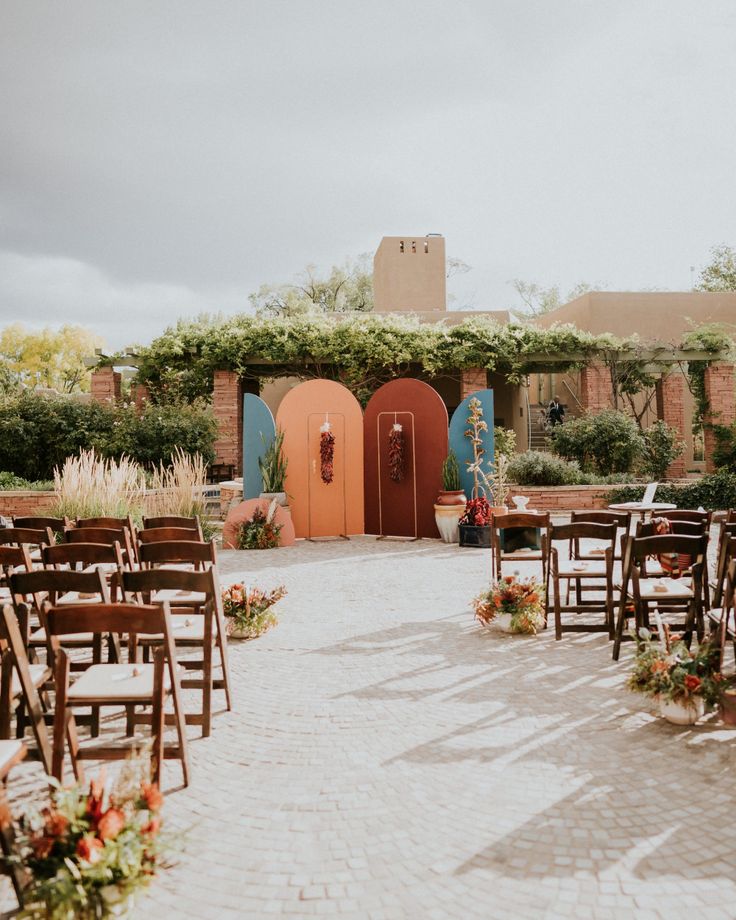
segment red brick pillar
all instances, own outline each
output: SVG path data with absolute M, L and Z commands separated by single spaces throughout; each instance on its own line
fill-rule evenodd
M 705 372 L 705 395 L 709 406 L 709 410 L 704 421 L 704 433 L 706 469 L 709 473 L 715 469 L 712 457 L 716 442 L 712 425 L 729 425 L 736 421 L 736 398 L 734 386 L 734 366 L 727 364 L 716 364 L 708 367 Z
M 218 423 L 218 435 L 215 443 L 216 463 L 229 464 L 234 467 L 234 475 L 240 475 L 242 471 L 242 416 L 243 388 L 238 374 L 230 371 L 219 370 L 214 373 L 213 412 Z
M 100 367 L 94 371 L 91 376 L 91 397 L 93 401 L 100 402 L 113 402 L 120 399 L 121 395 L 121 373 L 113 371 L 113 367 Z
M 584 409 L 595 413 L 612 407 L 612 388 L 610 372 L 608 368 L 602 365 L 593 364 L 584 366 L 580 373 L 580 400 Z
M 461 371 L 461 389 L 460 398 L 461 402 L 466 398 L 474 393 L 487 388 L 488 386 L 488 380 L 487 371 L 482 368 L 469 368 Z
M 139 411 L 143 409 L 150 399 L 150 392 L 147 386 L 143 384 L 134 383 L 131 387 L 131 398 L 136 407 Z
M 671 427 L 677 430 L 680 440 L 687 441 L 688 437 L 685 420 L 685 380 L 681 372 L 673 371 L 662 376 L 656 383 L 656 395 L 657 417 Z M 681 455 L 667 469 L 667 478 L 681 478 L 685 476 L 686 470 L 685 456 Z

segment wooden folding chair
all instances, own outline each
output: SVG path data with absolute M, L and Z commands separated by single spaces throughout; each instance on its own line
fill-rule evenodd
M 612 659 L 618 660 L 621 642 L 625 640 L 625 624 L 628 617 L 634 615 L 637 637 L 640 627 L 651 628 L 649 613 L 651 606 L 656 606 L 660 614 L 679 613 L 685 616 L 684 623 L 670 623 L 671 628 L 684 631 L 688 643 L 696 627 L 699 639 L 704 635 L 702 582 L 704 567 L 704 536 L 668 534 L 642 537 L 629 536 L 624 556 L 622 586 Z M 681 578 L 679 572 L 665 572 L 653 577 L 647 570 L 647 560 L 666 554 L 689 557 L 690 563 L 687 576 Z
M 498 578 L 502 577 L 502 566 L 504 561 L 524 562 L 533 560 L 541 561 L 542 575 L 542 582 L 546 584 L 549 552 L 549 539 L 550 517 L 549 512 L 513 512 L 508 514 L 494 515 L 491 524 L 491 538 L 492 572 Z M 536 550 L 519 550 L 509 551 L 506 541 L 511 537 L 510 531 L 515 532 L 514 537 L 532 530 L 540 532 L 540 548 Z
M 39 757 L 47 774 L 51 774 L 51 751 L 39 690 L 51 681 L 53 673 L 49 666 L 29 663 L 22 634 L 24 626 L 20 624 L 12 606 L 5 604 L 2 608 L 0 620 L 0 651 L 2 655 L 2 665 L 0 683 L 0 737 L 7 739 L 10 734 L 10 714 L 14 705 L 22 705 L 33 732 L 37 745 Z M 19 727 L 24 731 L 25 723 L 19 723 Z
M 555 620 L 555 638 L 560 641 L 563 632 L 607 632 L 613 639 L 613 561 L 616 545 L 618 523 L 613 521 L 608 524 L 580 522 L 551 526 L 549 531 L 550 551 L 550 561 L 547 584 L 547 611 L 550 607 L 549 581 L 553 586 L 553 605 Z M 558 548 L 554 543 L 566 541 L 569 546 L 580 547 L 580 540 L 593 540 L 603 551 L 602 555 L 587 555 L 584 559 L 574 556 L 561 560 Z M 594 613 L 603 613 L 603 623 L 579 623 L 563 622 L 562 614 L 573 614 Z M 584 599 L 582 589 L 583 583 L 604 594 L 603 599 Z M 564 606 L 561 597 L 561 585 L 564 581 L 567 588 L 567 598 Z M 575 585 L 575 604 L 570 603 L 570 586 Z
M 720 530 L 714 579 L 710 581 L 710 586 L 713 593 L 713 599 L 712 603 L 714 608 L 719 608 L 722 604 L 729 563 L 735 555 L 733 541 L 736 536 L 736 521 L 723 523 Z
M 98 527 L 86 526 L 69 528 L 63 533 L 64 542 L 71 543 L 93 543 L 113 546 L 116 542 L 120 544 L 124 560 L 130 560 L 130 564 L 135 564 L 137 560 L 131 532 L 125 527 Z
M 147 518 L 144 517 L 142 526 L 143 530 L 160 528 L 165 527 L 173 527 L 196 531 L 198 535 L 197 539 L 203 540 L 202 530 L 200 521 L 198 516 L 191 517 L 172 515 L 166 515 Z
M 55 676 L 56 698 L 52 760 L 52 775 L 62 781 L 64 753 L 68 749 L 75 777 L 80 781 L 83 777 L 80 761 L 86 759 L 121 759 L 129 752 L 120 745 L 102 745 L 80 748 L 74 711 L 79 706 L 128 707 L 152 706 L 151 731 L 153 739 L 152 766 L 153 781 L 159 783 L 164 758 L 175 758 L 181 761 L 185 787 L 189 776 L 186 733 L 169 606 L 165 601 L 160 605 L 112 604 L 45 607 L 47 626 L 54 648 L 56 663 Z M 70 684 L 70 661 L 58 640 L 65 635 L 88 631 L 142 636 L 161 635 L 161 644 L 156 648 L 153 663 L 97 664 L 86 670 L 74 684 Z M 165 715 L 163 707 L 168 696 L 173 703 L 178 746 L 166 746 L 164 742 Z
M 708 611 L 711 640 L 716 639 L 719 648 L 720 670 L 723 669 L 726 642 L 731 641 L 734 657 L 734 661 L 736 665 L 736 610 L 734 603 L 736 588 L 736 545 L 733 545 L 731 552 L 725 580 L 721 606 Z M 736 540 L 731 541 L 736 544 Z
M 55 538 L 51 530 L 47 528 L 43 529 L 31 528 L 12 527 L 0 529 L 0 545 L 19 546 L 27 546 L 32 563 L 40 562 L 43 548 L 55 542 Z
M 0 603 L 10 599 L 9 577 L 16 571 L 31 571 L 33 566 L 27 546 L 0 545 Z
M 135 526 L 131 516 L 129 515 L 120 517 L 102 516 L 86 518 L 78 518 L 74 525 L 79 528 L 93 527 L 112 528 L 119 528 L 126 527 L 132 535 L 135 531 Z
M 21 741 L 0 740 L 0 846 L 3 858 L 0 870 L 10 877 L 20 909 L 24 906 L 24 890 L 26 882 L 26 877 L 20 860 L 20 856 L 16 849 L 12 814 L 9 805 L 6 786 L 8 777 L 13 767 L 22 761 L 26 754 L 26 747 Z M 11 913 L 3 916 L 12 916 Z
M 231 710 L 227 641 L 219 642 L 225 631 L 220 588 L 216 567 L 211 567 L 201 571 L 186 571 L 160 568 L 121 573 L 121 580 L 126 600 L 142 603 L 170 603 L 173 637 L 177 649 L 202 649 L 202 659 L 179 658 L 179 667 L 202 672 L 202 678 L 182 678 L 181 685 L 183 689 L 198 689 L 202 691 L 202 705 L 200 713 L 186 713 L 186 723 L 202 725 L 203 736 L 209 736 L 211 729 L 212 689 L 225 689 L 227 709 Z M 212 645 L 218 646 L 223 678 L 213 679 Z M 160 642 L 160 637 L 149 636 L 138 641 L 145 651 Z M 135 651 L 131 650 L 132 660 L 138 660 Z

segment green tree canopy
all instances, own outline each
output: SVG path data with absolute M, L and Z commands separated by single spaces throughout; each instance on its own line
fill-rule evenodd
M 724 243 L 711 248 L 711 262 L 701 270 L 698 282 L 695 286 L 695 290 L 714 292 L 736 291 L 736 251 Z

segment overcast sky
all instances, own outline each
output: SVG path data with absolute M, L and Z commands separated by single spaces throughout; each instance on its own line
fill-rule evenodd
M 383 235 L 443 233 L 450 253 L 474 268 L 454 283 L 457 306 L 497 309 L 515 305 L 514 277 L 567 289 L 582 280 L 616 289 L 689 289 L 692 266 L 701 267 L 716 242 L 736 243 L 736 3 L 732 0 L 318 0 L 142 0 L 138 2 L 0 0 L 0 322 L 83 323 L 101 333 L 112 347 L 148 340 L 173 320 L 205 310 L 232 313 L 248 308 L 247 296 L 262 283 L 289 281 L 309 262 L 323 267 L 375 249 Z

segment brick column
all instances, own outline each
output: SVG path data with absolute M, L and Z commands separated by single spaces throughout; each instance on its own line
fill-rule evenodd
M 656 383 L 656 396 L 657 418 L 676 430 L 681 440 L 688 441 L 685 419 L 685 381 L 681 372 L 673 371 L 662 376 Z M 667 478 L 680 478 L 685 476 L 686 468 L 684 453 L 674 461 L 667 469 Z
M 609 369 L 602 365 L 593 364 L 584 366 L 580 373 L 580 400 L 584 409 L 595 413 L 612 407 L 612 387 Z
M 715 469 L 712 457 L 715 446 L 715 437 L 712 425 L 729 425 L 736 421 L 736 398 L 734 386 L 734 366 L 727 364 L 715 364 L 707 368 L 705 372 L 705 394 L 709 407 L 704 426 L 704 434 L 706 469 L 709 473 Z
M 131 398 L 138 410 L 142 410 L 150 399 L 150 392 L 147 386 L 143 384 L 134 383 L 131 387 Z
M 91 395 L 92 401 L 101 402 L 113 402 L 120 399 L 121 395 L 121 374 L 114 371 L 112 367 L 102 367 L 95 370 L 91 376 Z
M 488 375 L 486 370 L 482 368 L 469 368 L 461 371 L 461 386 L 460 399 L 461 403 L 467 397 L 480 390 L 487 389 L 488 385 Z
M 215 463 L 233 464 L 235 476 L 242 474 L 242 414 L 243 388 L 238 374 L 230 371 L 219 370 L 214 373 L 213 412 L 218 424 L 218 435 L 214 445 L 216 454 Z

